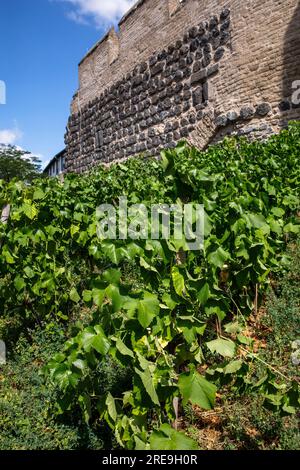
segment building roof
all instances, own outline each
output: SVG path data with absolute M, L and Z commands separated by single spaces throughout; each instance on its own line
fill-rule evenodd
M 66 149 L 63 150 L 54 156 L 51 160 L 47 165 L 43 171 L 43 173 L 47 174 L 49 169 L 57 159 L 64 156 L 66 152 Z

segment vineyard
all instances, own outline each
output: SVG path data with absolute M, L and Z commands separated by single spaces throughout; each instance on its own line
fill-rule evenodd
M 38 373 L 34 381 L 35 390 L 45 395 L 36 422 L 44 417 L 38 432 L 56 435 L 44 447 L 92 447 L 98 432 L 108 436 L 104 446 L 140 450 L 199 449 L 202 443 L 183 427 L 191 410 L 208 413 L 219 408 L 228 395 L 237 403 L 258 395 L 265 409 L 277 416 L 296 418 L 299 414 L 300 400 L 297 370 L 299 347 L 299 308 L 290 340 L 294 359 L 287 371 L 266 355 L 257 331 L 270 287 L 276 290 L 281 278 L 289 271 L 300 234 L 300 125 L 292 122 L 288 129 L 264 142 L 230 138 L 202 152 L 183 143 L 163 152 L 161 160 L 139 156 L 106 168 L 101 166 L 86 175 L 65 175 L 64 180 L 40 178 L 31 183 L 0 181 L 0 207 L 11 207 L 8 220 L 0 223 L 0 337 L 7 345 L 8 363 L 0 369 L 0 429 L 0 448 L 13 419 L 19 430 L 30 423 L 30 410 L 27 417 L 8 410 L 16 395 L 7 386 L 8 377 L 14 373 L 9 362 L 20 353 L 20 344 L 25 345 L 20 373 L 25 375 L 32 360 Z M 150 209 L 153 204 L 203 204 L 205 211 L 205 238 L 203 250 L 187 251 L 185 240 L 120 239 L 110 240 L 98 238 L 96 207 L 105 203 L 117 206 L 120 197 L 125 196 L 130 204 L 143 204 Z M 44 334 L 48 342 L 38 359 L 28 359 L 34 344 L 44 344 Z M 67 434 L 77 427 L 90 434 L 84 443 Z M 34 448 L 44 445 L 41 437 L 38 445 L 33 438 L 27 446 Z M 19 449 L 18 433 L 14 431 L 12 440 Z M 13 388 L 19 392 L 23 386 L 16 379 Z

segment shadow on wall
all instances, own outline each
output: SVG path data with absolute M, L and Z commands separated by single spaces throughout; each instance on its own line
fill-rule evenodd
M 282 113 L 282 125 L 285 127 L 290 119 L 300 119 L 300 0 L 297 3 L 293 16 L 285 35 L 283 57 L 282 97 L 282 101 L 280 105 L 280 109 Z

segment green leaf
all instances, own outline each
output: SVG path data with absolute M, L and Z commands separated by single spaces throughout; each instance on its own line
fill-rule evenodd
M 233 374 L 240 370 L 243 364 L 244 363 L 240 360 L 236 360 L 228 364 L 224 369 L 224 373 L 227 374 Z
M 86 291 L 83 291 L 83 301 L 87 303 L 91 302 L 92 298 L 92 291 L 88 290 L 84 290 Z
M 148 263 L 144 258 L 140 257 L 140 266 L 146 269 L 146 270 L 158 273 L 157 269 L 153 266 Z
M 193 404 L 197 405 L 204 409 L 209 410 L 213 408 L 215 403 L 216 392 L 217 390 L 216 386 L 209 382 L 204 378 L 196 371 L 191 371 L 193 372 L 181 374 L 179 377 L 178 385 L 181 395 L 183 398 L 183 404 L 186 405 L 189 401 Z
M 252 227 L 259 229 L 265 227 L 267 224 L 265 217 L 261 214 L 254 214 L 250 213 L 245 215 L 246 220 L 249 222 Z
M 31 220 L 32 220 L 37 216 L 38 212 L 37 208 L 35 205 L 28 202 L 26 202 L 22 205 L 22 209 L 27 218 L 28 218 Z
M 174 288 L 176 293 L 181 297 L 183 297 L 185 292 L 185 283 L 184 278 L 180 272 L 178 267 L 174 266 L 173 265 L 172 272 L 172 279 Z
M 115 403 L 115 399 L 113 397 L 109 392 L 106 399 L 106 404 L 108 412 L 109 415 L 114 422 L 117 420 L 117 412 Z
M 81 359 L 78 359 L 76 360 L 71 364 L 75 367 L 81 370 L 82 372 L 86 367 L 86 362 Z
M 116 347 L 117 349 L 122 355 L 127 356 L 134 358 L 134 354 L 123 342 L 120 338 L 111 338 L 114 339 L 116 342 Z
M 137 306 L 138 312 L 138 319 L 141 325 L 145 328 L 147 328 L 152 322 L 156 315 L 158 315 L 160 311 L 160 305 L 159 301 L 155 295 L 146 292 L 144 295 L 144 299 L 139 301 Z
M 104 280 L 105 281 L 110 284 L 117 285 L 119 285 L 121 277 L 121 271 L 120 271 L 116 269 L 110 269 L 106 271 L 105 271 L 102 276 Z
M 144 371 L 140 371 L 139 369 L 135 368 L 135 370 L 136 374 L 140 377 L 144 386 L 145 390 L 151 399 L 153 403 L 159 406 L 160 406 L 160 403 L 154 386 L 153 379 L 151 373 L 149 369 L 147 369 Z
M 297 225 L 290 223 L 284 226 L 284 233 L 293 233 L 297 234 L 300 233 L 300 225 Z
M 225 325 L 224 327 L 225 331 L 229 334 L 233 334 L 240 333 L 242 330 L 243 332 L 244 327 L 236 321 L 237 322 L 232 322 Z
M 24 269 L 24 272 L 28 278 L 32 279 L 35 275 L 35 272 L 28 266 L 27 265 Z
M 78 397 L 78 401 L 83 411 L 85 422 L 88 424 L 91 417 L 91 400 L 89 395 L 85 393 Z
M 92 296 L 93 302 L 97 307 L 101 307 L 103 303 L 103 300 L 105 296 L 105 290 L 97 289 L 93 289 L 92 292 Z
M 274 207 L 271 209 L 272 215 L 273 213 L 276 217 L 280 217 L 280 218 L 284 216 L 285 212 L 282 208 Z
M 202 288 L 201 288 L 197 294 L 197 297 L 200 302 L 202 305 L 206 304 L 207 301 L 210 295 L 210 288 L 208 283 L 205 283 Z
M 117 251 L 116 247 L 114 243 L 106 243 L 102 245 L 102 247 L 103 253 L 108 257 L 113 264 L 117 265 L 119 261 L 118 254 L 117 256 Z
M 120 294 L 119 289 L 117 286 L 111 285 L 105 289 L 105 293 L 108 299 L 111 300 L 112 305 L 113 309 L 114 312 L 118 312 L 121 309 L 123 302 L 122 296 Z
M 219 247 L 216 251 L 208 255 L 208 259 L 209 263 L 219 268 L 221 268 L 224 266 L 225 262 L 231 258 L 229 253 L 225 251 L 222 247 Z
M 93 341 L 96 335 L 93 327 L 87 327 L 80 335 L 80 341 L 84 350 L 88 352 L 91 350 Z
M 97 324 L 94 328 L 97 334 L 95 336 L 91 341 L 91 346 L 100 354 L 104 356 L 107 354 L 110 348 L 110 343 L 103 331 L 101 327 Z
M 5 258 L 6 262 L 9 264 L 14 264 L 15 262 L 15 261 L 12 255 L 8 249 L 3 249 L 2 254 Z
M 73 238 L 75 234 L 79 232 L 80 231 L 80 227 L 76 225 L 73 225 L 72 223 L 70 230 L 71 237 Z
M 236 347 L 234 342 L 230 340 L 219 338 L 219 339 L 206 343 L 207 346 L 212 353 L 217 353 L 224 357 L 230 357 L 230 358 L 234 357 L 235 353 L 235 349 Z
M 198 446 L 196 442 L 187 436 L 183 433 L 177 431 L 167 424 L 163 424 L 159 431 L 153 431 L 150 438 L 150 450 L 165 450 L 169 451 L 174 450 L 197 450 Z
M 40 200 L 44 198 L 45 196 L 45 194 L 41 188 L 37 188 L 34 192 L 33 196 L 33 200 Z
M 74 286 L 71 290 L 69 295 L 70 299 L 71 300 L 75 303 L 79 303 L 80 299 L 80 297 L 75 287 Z
M 17 276 L 14 281 L 14 284 L 18 292 L 19 292 L 26 287 L 26 283 L 25 283 L 24 279 L 19 276 Z

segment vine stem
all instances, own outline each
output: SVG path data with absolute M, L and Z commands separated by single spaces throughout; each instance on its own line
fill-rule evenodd
M 259 357 L 255 354 L 254 353 L 250 353 L 248 350 L 243 347 L 239 345 L 238 348 L 247 354 L 247 356 L 251 357 L 251 358 L 256 360 L 260 362 L 270 369 L 274 371 L 277 374 L 284 378 L 285 380 L 290 381 L 290 378 L 286 376 L 278 370 Z M 226 340 L 228 340 L 229 339 L 223 336 L 219 336 L 223 339 Z
M 267 363 L 267 362 L 263 360 L 255 354 L 253 353 L 251 353 L 241 346 L 239 346 L 240 349 L 247 353 L 248 356 L 260 362 L 270 369 L 274 371 L 275 373 L 279 375 L 283 378 L 288 381 L 290 381 L 290 378 L 285 375 L 271 365 Z

